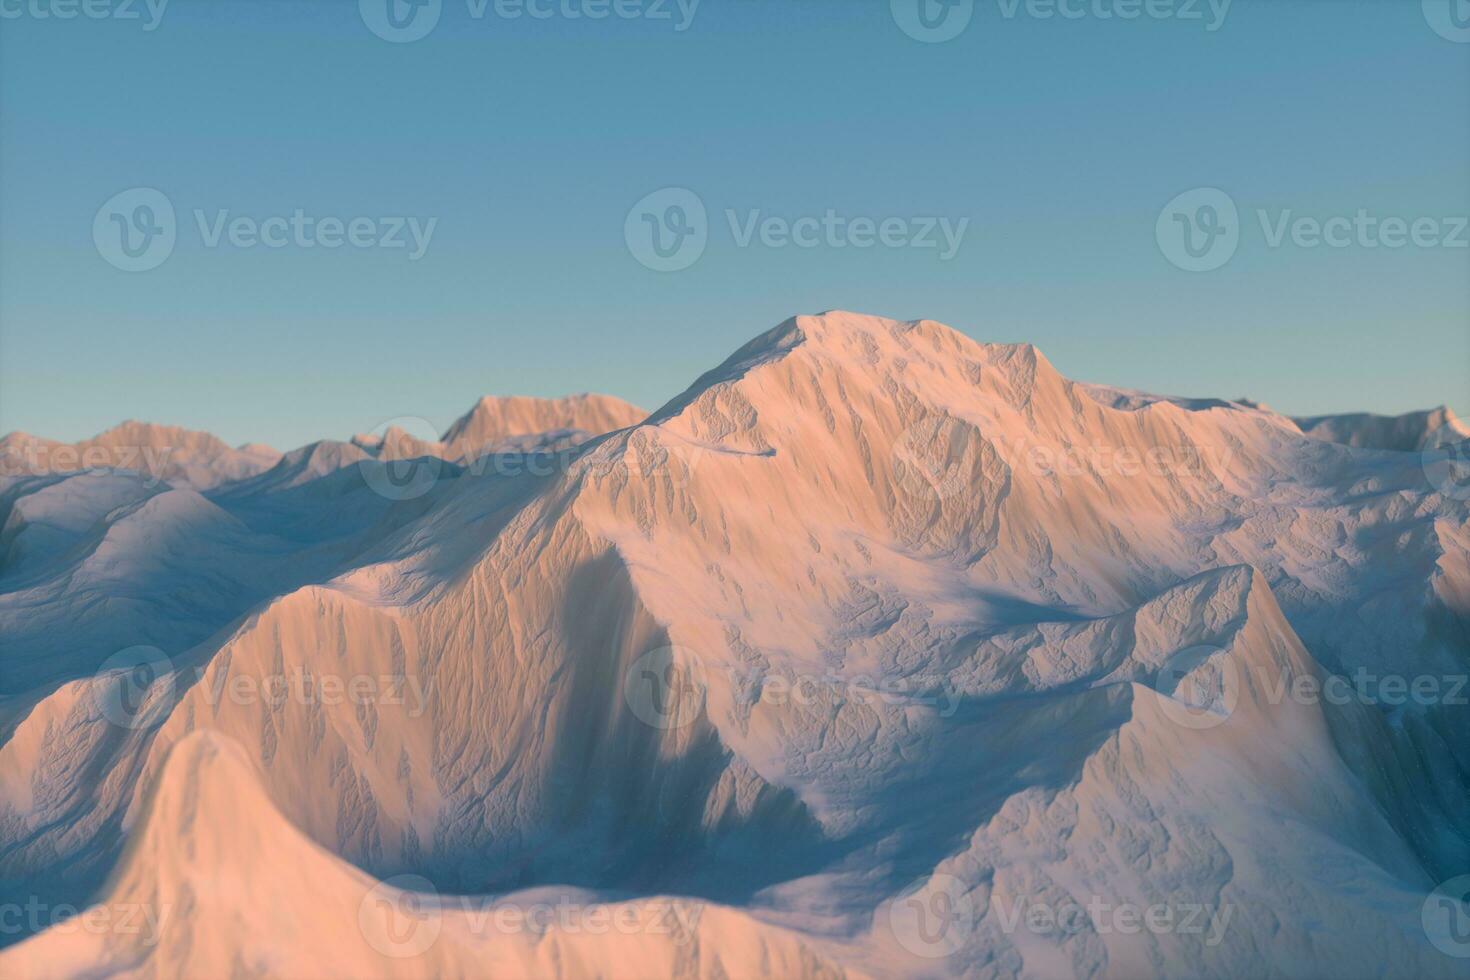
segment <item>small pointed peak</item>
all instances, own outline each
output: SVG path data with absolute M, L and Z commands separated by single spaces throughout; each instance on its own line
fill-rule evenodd
M 643 420 L 647 413 L 641 409 L 613 396 L 587 392 L 556 398 L 540 398 L 528 396 L 484 396 L 467 412 L 446 429 L 438 441 L 458 453 L 474 452 L 485 446 L 509 438 L 565 429 L 577 429 L 599 434 L 635 425 Z

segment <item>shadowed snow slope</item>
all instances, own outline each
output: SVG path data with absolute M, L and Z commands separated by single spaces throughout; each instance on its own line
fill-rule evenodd
M 220 734 L 201 730 L 178 744 L 140 807 L 140 823 L 103 898 L 89 915 L 108 918 L 111 929 L 46 932 L 7 955 L 8 975 L 42 978 L 117 973 L 190 977 L 471 976 L 542 978 L 601 976 L 612 978 L 774 976 L 862 976 L 835 968 L 799 937 L 734 910 L 661 897 L 602 904 L 572 890 L 507 896 L 494 904 L 416 893 L 381 884 L 302 838 L 258 788 L 255 764 L 242 747 Z M 258 917 L 245 914 L 251 907 L 267 911 Z
M 148 938 L 42 920 L 0 958 L 5 976 L 838 976 L 1460 976 L 1465 966 L 1426 935 L 1423 912 L 1435 884 L 1470 871 L 1470 737 L 1461 679 L 1470 661 L 1470 503 L 1417 452 L 1368 451 L 1304 435 L 1292 420 L 1246 403 L 1172 400 L 1071 383 L 1029 345 L 981 345 L 941 325 L 836 313 L 790 320 L 750 342 L 647 420 L 611 410 L 568 427 L 606 433 L 577 445 L 544 439 L 553 466 L 473 466 L 420 458 L 427 480 L 382 482 L 374 444 L 315 445 L 202 496 L 94 473 L 0 483 L 9 518 L 0 534 L 0 902 L 142 907 L 173 918 Z M 650 910 L 686 920 L 680 931 L 590 929 L 588 915 L 636 918 Z M 486 909 L 559 908 L 532 931 L 485 926 Z M 505 438 L 482 402 L 443 442 Z M 1384 678 L 1431 680 L 1420 697 L 1389 696 Z
M 1294 419 L 1304 432 L 1315 437 L 1359 447 L 1415 452 L 1449 443 L 1470 439 L 1470 427 L 1457 418 L 1448 408 L 1442 406 L 1432 410 L 1408 413 L 1400 416 L 1382 416 L 1363 413 Z

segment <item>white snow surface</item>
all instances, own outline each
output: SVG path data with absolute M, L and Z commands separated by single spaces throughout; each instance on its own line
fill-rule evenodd
M 318 443 L 282 456 L 199 442 L 165 482 L 119 469 L 0 477 L 0 908 L 41 907 L 41 922 L 0 934 L 0 977 L 1466 977 L 1470 960 L 1447 954 L 1423 923 L 1436 885 L 1470 872 L 1470 714 L 1455 681 L 1470 671 L 1470 490 L 1435 476 L 1422 441 L 1394 429 L 1395 448 L 1316 431 L 1252 403 L 1160 397 L 1068 381 L 1031 345 L 980 344 L 945 326 L 836 312 L 790 320 L 756 338 L 651 416 L 581 400 L 578 417 L 482 403 L 438 443 L 385 452 L 395 438 Z M 1436 680 L 1434 698 L 1326 698 L 1291 693 L 1354 675 Z M 427 488 L 386 494 L 379 476 L 389 467 L 425 467 Z M 154 667 L 141 682 L 125 669 L 143 648 Z

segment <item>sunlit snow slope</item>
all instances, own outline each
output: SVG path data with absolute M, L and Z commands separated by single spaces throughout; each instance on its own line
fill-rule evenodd
M 558 411 L 485 401 L 435 443 L 365 437 L 276 455 L 190 448 L 194 478 L 159 480 L 121 470 L 7 475 L 0 484 L 0 890 L 3 977 L 475 977 L 480 976 L 1452 977 L 1470 974 L 1470 910 L 1453 895 L 1470 854 L 1470 469 L 1448 412 L 1435 428 L 1295 421 L 1250 403 L 1164 398 L 1069 382 L 1029 345 L 981 345 L 942 325 L 833 313 L 791 320 L 756 338 L 651 417 L 610 400 L 568 400 Z

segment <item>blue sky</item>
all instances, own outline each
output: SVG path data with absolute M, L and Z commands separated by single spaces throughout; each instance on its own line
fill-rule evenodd
M 1438 34 L 1418 1 L 1235 0 L 1220 21 L 1205 0 L 1151 0 L 1170 17 L 1112 18 L 1129 0 L 1070 0 L 1079 17 L 1040 16 L 1048 7 L 979 0 L 967 28 L 944 43 L 922 43 L 901 31 L 888 0 L 702 0 L 689 23 L 672 0 L 667 20 L 646 15 L 653 0 L 619 0 L 640 17 L 569 18 L 598 0 L 540 0 L 553 17 L 474 16 L 473 0 L 444 0 L 437 23 L 421 40 L 392 44 L 370 31 L 356 0 L 171 0 L 154 26 L 142 0 L 138 19 L 51 16 L 69 0 L 3 0 L 0 24 L 0 428 L 74 440 L 133 417 L 288 447 L 414 414 L 443 427 L 482 394 L 613 393 L 653 409 L 751 336 L 791 314 L 837 308 L 946 322 L 981 340 L 1034 342 L 1070 377 L 1171 393 L 1256 398 L 1293 413 L 1401 411 L 1443 403 L 1470 414 L 1470 248 L 1448 246 L 1470 205 L 1470 45 Z M 1195 273 L 1176 267 L 1155 231 L 1167 203 L 1193 188 L 1218 188 L 1238 210 L 1238 245 L 1220 267 Z M 636 202 L 665 187 L 688 188 L 706 210 L 704 253 L 678 272 L 641 265 L 624 231 Z M 399 218 L 435 223 L 420 257 L 407 248 L 252 245 L 247 225 L 233 245 L 222 221 L 288 219 L 299 209 L 310 221 L 363 219 L 361 241 L 381 242 Z M 96 243 L 138 217 L 135 197 L 103 205 L 132 187 L 157 189 L 175 210 L 175 245 L 151 271 L 117 269 Z M 855 228 L 800 248 L 774 232 L 740 241 L 750 221 L 820 219 L 829 212 L 845 221 L 898 219 L 891 245 L 863 246 Z M 1358 215 L 1420 223 L 1422 243 L 1389 248 L 1375 231 L 1315 244 L 1310 225 Z M 928 219 L 967 223 L 956 254 L 910 245 Z M 126 0 L 88 0 L 112 14 Z

